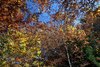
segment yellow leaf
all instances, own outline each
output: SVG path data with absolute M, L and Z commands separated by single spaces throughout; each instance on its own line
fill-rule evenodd
M 21 41 L 22 43 L 27 41 L 27 39 L 25 38 L 21 38 Z
M 29 64 L 27 63 L 25 63 L 25 67 L 29 67 Z
M 40 44 L 41 44 L 41 41 L 36 41 Z
M 38 51 L 37 54 L 40 55 L 41 53 L 41 51 Z

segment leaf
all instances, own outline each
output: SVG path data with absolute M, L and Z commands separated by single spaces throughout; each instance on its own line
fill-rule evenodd
M 39 56 L 41 53 L 40 49 L 37 53 Z
M 40 44 L 41 44 L 41 41 L 36 41 Z
M 31 66 L 27 63 L 25 63 L 24 65 L 25 67 L 29 67 Z

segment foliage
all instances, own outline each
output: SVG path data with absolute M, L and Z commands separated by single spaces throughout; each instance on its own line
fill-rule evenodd
M 100 67 L 100 64 L 96 59 L 95 55 L 93 53 L 93 48 L 91 46 L 87 46 L 89 47 L 86 47 L 86 56 L 89 60 L 95 64 L 96 64 L 97 67 Z
M 87 1 L 83 2 L 83 0 L 79 3 L 74 2 L 76 1 L 69 0 L 65 0 L 62 2 L 61 2 L 63 5 L 65 10 L 67 10 L 67 12 L 62 13 L 60 11 L 53 15 L 52 16 L 54 19 L 54 21 L 59 20 L 59 21 L 64 20 L 64 24 L 62 25 L 60 25 L 57 21 L 57 25 L 56 25 L 51 21 L 50 23 L 46 24 L 38 22 L 38 14 L 34 14 L 32 15 L 29 11 L 29 16 L 26 21 L 22 21 L 23 18 L 25 13 L 28 12 L 28 11 L 25 5 L 25 1 L 21 0 L 4 0 L 0 1 L 0 45 L 0 67 L 19 67 L 26 66 L 24 67 L 45 66 L 61 66 L 61 67 L 65 65 L 66 66 L 70 66 L 83 67 L 94 64 L 99 67 L 100 67 L 100 21 L 100 8 L 99 6 L 96 10 L 92 11 L 93 6 L 96 1 L 94 0 L 91 1 L 93 2 Z M 82 18 L 82 24 L 75 27 L 72 24 L 72 23 L 76 18 L 80 12 L 76 11 L 79 10 L 86 13 L 85 17 Z M 45 12 L 46 11 L 45 7 L 49 6 L 49 0 L 34 0 L 34 2 L 38 2 L 41 6 L 41 10 Z M 33 22 L 35 24 L 31 25 L 29 24 Z M 78 9 L 76 10 L 73 9 Z

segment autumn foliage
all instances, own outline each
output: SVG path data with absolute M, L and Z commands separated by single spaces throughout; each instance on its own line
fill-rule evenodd
M 47 66 L 55 66 L 60 67 L 58 66 L 73 67 L 85 67 L 91 65 L 95 66 L 100 67 L 100 21 L 100 7 L 93 11 L 88 8 L 82 8 L 77 4 L 72 2 L 72 0 L 69 1 L 69 2 L 66 0 L 64 0 L 63 5 L 67 10 L 68 6 L 70 9 L 79 9 L 83 11 L 86 11 L 86 13 L 85 17 L 81 20 L 82 24 L 75 26 L 73 26 L 73 22 L 76 18 L 79 12 L 72 10 L 72 12 L 65 12 L 64 14 L 60 12 L 58 12 L 54 15 L 51 16 L 55 19 L 53 20 L 65 20 L 65 22 L 63 25 L 59 25 L 59 23 L 58 22 L 59 27 L 54 25 L 51 21 L 49 24 L 50 26 L 47 25 L 43 23 L 41 23 L 37 21 L 37 17 L 35 14 L 30 16 L 27 20 L 28 21 L 22 21 L 23 18 L 26 11 L 27 12 L 28 11 L 26 7 L 25 2 L 24 0 L 3 0 L 1 1 L 0 2 L 0 67 L 22 67 Z M 49 0 L 38 0 L 38 2 L 41 6 L 41 10 L 45 10 L 44 6 L 48 6 L 49 2 Z M 31 23 L 31 21 L 36 21 L 34 26 L 30 26 L 29 23 Z M 89 2 L 85 4 L 81 4 L 85 7 Z M 33 0 L 36 2 L 37 2 L 37 0 Z M 70 5 L 67 4 L 71 3 L 70 4 Z

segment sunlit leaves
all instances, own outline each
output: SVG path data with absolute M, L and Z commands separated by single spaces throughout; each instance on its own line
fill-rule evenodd
M 95 51 L 98 56 L 100 51 L 98 44 L 100 43 L 99 38 L 98 32 L 99 32 L 99 23 L 93 24 L 95 23 L 94 20 L 98 20 L 95 22 L 99 22 L 98 17 L 99 19 L 100 12 L 99 8 L 94 11 L 90 11 L 91 9 L 88 4 L 86 3 L 83 5 L 83 3 L 81 1 L 79 6 L 75 1 L 69 1 L 70 3 L 69 5 L 67 0 L 63 1 L 66 3 L 63 3 L 65 7 L 64 10 L 67 10 L 67 12 L 64 12 L 61 8 L 61 11 L 56 13 L 52 15 L 52 18 L 58 22 L 63 20 L 64 25 L 59 25 L 57 28 L 57 24 L 53 25 L 51 19 L 50 21 L 51 17 L 45 13 L 41 14 L 43 16 L 39 16 L 37 13 L 33 15 L 28 16 L 28 20 L 24 21 L 22 21 L 22 19 L 24 16 L 24 12 L 26 13 L 27 11 L 27 9 L 25 10 L 25 5 L 23 0 L 12 0 L 6 1 L 2 0 L 1 2 L 0 0 L 0 8 L 1 6 L 0 11 L 0 32 L 4 31 L 2 32 L 4 33 L 0 35 L 0 62 L 1 60 L 0 65 L 12 65 L 20 67 L 23 66 L 29 67 L 30 66 L 40 66 L 42 65 L 44 61 L 51 61 L 48 59 L 52 59 L 53 58 L 48 58 L 47 55 L 58 54 L 60 55 L 60 59 L 62 59 L 67 60 L 65 55 L 63 58 L 63 53 L 65 54 L 67 52 L 63 52 L 59 53 L 59 50 L 63 50 L 64 51 L 63 48 L 57 49 L 59 46 L 70 46 L 71 50 L 69 49 L 70 52 L 73 52 L 70 54 L 73 63 L 73 60 L 72 54 L 74 55 L 75 55 L 76 58 L 83 58 L 84 55 L 82 53 L 82 48 L 88 46 L 88 45 L 93 46 L 95 43 Z M 80 26 L 75 27 L 71 25 L 71 24 L 78 14 L 78 10 L 85 12 L 86 12 L 86 15 L 84 19 L 85 20 L 85 24 L 84 22 L 82 26 L 80 23 Z M 49 6 L 49 0 L 34 0 L 34 2 L 38 2 L 41 7 L 42 7 L 41 10 L 45 12 L 45 7 Z M 43 24 L 45 23 L 38 23 L 38 18 L 40 19 L 39 21 L 41 22 L 41 17 L 43 20 L 42 22 L 47 22 L 45 21 L 51 22 L 50 26 L 48 25 Z M 60 63 L 61 61 L 58 62 L 59 57 L 55 60 L 51 60 L 53 64 Z M 58 4 L 53 4 L 52 6 L 53 8 L 51 9 L 55 10 L 56 7 L 54 6 L 57 6 L 57 12 L 59 9 Z M 91 62 L 91 58 L 95 58 L 93 56 L 88 58 Z M 83 6 L 84 8 L 83 9 L 80 5 L 82 4 Z M 91 51 L 89 50 L 90 48 L 88 50 L 90 53 L 88 54 L 91 54 Z M 48 52 L 50 49 L 51 53 L 49 54 Z M 29 23 L 34 23 L 33 25 Z M 84 6 L 87 4 L 88 6 Z M 49 19 L 47 18 L 48 16 L 49 18 Z M 91 38 L 89 36 L 90 34 Z M 78 61 L 83 61 L 81 60 L 80 60 Z M 23 11 L 24 9 L 25 11 Z M 53 49 L 53 53 L 52 51 Z M 83 26 L 85 27 L 82 27 Z M 98 27 L 98 30 L 97 29 Z M 77 54 L 78 53 L 80 54 Z M 81 54 L 83 55 L 80 55 Z M 79 55 L 81 56 L 78 56 Z
M 70 25 L 67 25 L 66 32 L 66 36 L 71 39 L 75 39 L 74 38 L 81 40 L 85 40 L 84 39 L 86 36 L 85 31 L 83 30 L 78 29 Z M 69 36 L 67 36 L 67 35 L 68 35 Z
M 26 34 L 27 33 L 22 33 L 25 31 L 20 31 L 9 26 L 9 28 L 7 34 L 4 35 L 9 37 L 4 40 L 7 40 L 7 44 L 5 41 L 5 44 L 2 40 L 0 43 L 3 42 L 2 45 L 2 47 L 4 47 L 2 51 L 4 51 L 0 54 L 2 55 L 2 53 L 4 57 L 5 55 L 5 58 L 13 58 L 16 60 L 11 60 L 11 62 L 18 63 L 23 63 L 23 60 L 21 60 L 25 58 L 19 58 L 22 57 L 27 57 L 24 59 L 28 58 L 27 59 L 31 58 L 29 59 L 32 60 L 32 58 L 37 59 L 39 59 L 37 58 L 41 56 L 41 40 L 39 36 L 41 36 L 37 33 L 36 35 L 33 35 L 33 37 L 28 37 L 28 33 Z M 9 63 L 10 63 L 10 61 L 6 61 Z M 28 64 L 31 64 L 29 62 L 28 60 Z M 41 62 L 37 61 L 39 65 L 39 63 Z M 1 38 L 0 38 L 1 40 L 3 39 Z M 32 41 L 32 43 L 29 42 Z M 8 54 L 9 52 L 9 56 Z M 17 59 L 16 57 L 17 55 Z M 27 64 L 26 65 L 27 67 Z

